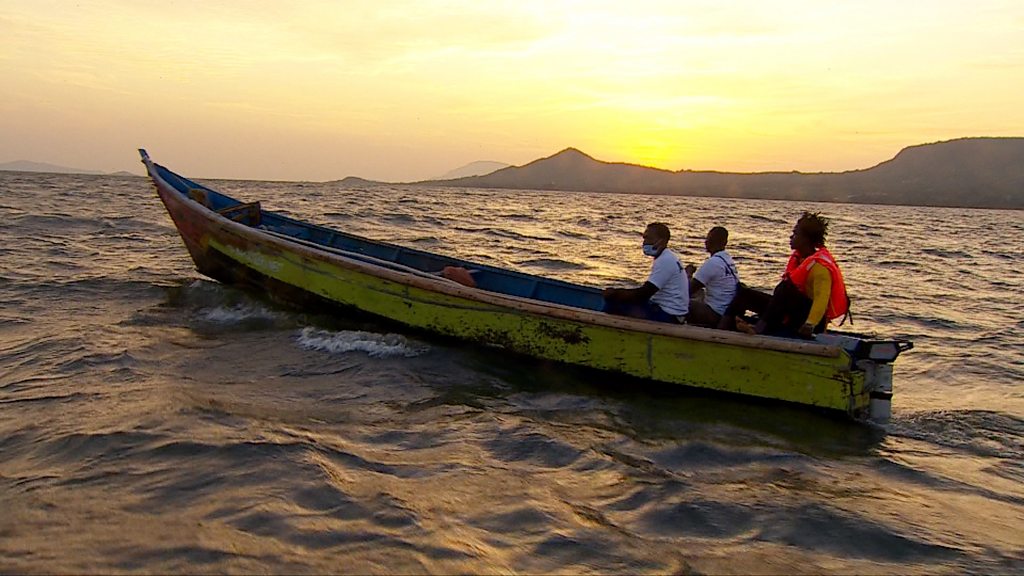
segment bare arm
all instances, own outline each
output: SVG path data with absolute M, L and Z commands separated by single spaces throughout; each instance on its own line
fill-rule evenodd
M 704 284 L 699 280 L 695 278 L 691 277 L 689 285 L 689 293 L 691 297 L 700 290 L 704 288 Z
M 605 289 L 603 294 L 605 299 L 626 302 L 645 302 L 659 290 L 657 286 L 650 282 L 646 282 L 641 286 L 633 289 L 613 288 Z

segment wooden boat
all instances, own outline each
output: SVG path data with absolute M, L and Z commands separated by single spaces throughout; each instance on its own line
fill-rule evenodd
M 602 312 L 603 298 L 599 289 L 498 268 L 377 241 L 299 221 L 263 209 L 258 203 L 244 203 L 181 176 L 151 161 L 145 150 L 140 150 L 143 163 L 199 272 L 223 283 L 241 283 L 272 291 L 295 291 L 318 296 L 410 327 L 498 347 L 531 356 L 627 374 L 663 382 L 822 407 L 860 419 L 886 420 L 889 416 L 892 387 L 892 361 L 912 344 L 900 341 L 876 341 L 850 335 L 827 333 L 808 341 L 758 336 L 615 316 Z M 439 272 L 446 269 L 471 272 L 472 282 Z

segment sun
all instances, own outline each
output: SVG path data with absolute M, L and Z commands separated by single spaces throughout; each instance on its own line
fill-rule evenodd
M 677 169 L 673 166 L 678 158 L 678 151 L 673 147 L 659 143 L 645 142 L 638 142 L 624 149 L 621 155 L 624 162 L 649 167 L 670 170 Z

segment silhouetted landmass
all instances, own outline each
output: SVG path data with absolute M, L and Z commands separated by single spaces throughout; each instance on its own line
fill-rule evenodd
M 0 171 L 10 171 L 33 172 L 64 174 L 84 174 L 99 175 L 104 172 L 74 168 L 47 163 L 19 160 L 19 161 L 0 163 Z
M 352 188 L 372 186 L 383 185 L 388 183 L 378 181 L 374 181 L 352 176 L 350 176 L 340 180 L 330 181 L 344 188 Z
M 475 161 L 459 168 L 450 171 L 441 176 L 433 179 L 436 180 L 447 180 L 468 177 L 486 175 L 510 166 L 509 164 L 495 161 Z
M 555 190 L 813 201 L 1024 209 L 1024 138 L 964 138 L 943 142 L 907 147 L 890 160 L 868 169 L 834 173 L 769 172 L 761 173 L 737 173 L 685 170 L 676 172 L 630 164 L 599 161 L 573 148 L 519 167 L 510 167 L 482 176 L 424 182 L 418 184 L 487 188 Z
M 108 173 L 100 171 L 75 168 L 42 162 L 37 162 L 20 160 L 12 162 L 0 163 L 0 171 L 8 171 L 42 173 L 63 174 L 104 175 L 123 177 L 133 176 L 134 177 L 141 177 L 144 175 L 126 171 L 119 171 Z

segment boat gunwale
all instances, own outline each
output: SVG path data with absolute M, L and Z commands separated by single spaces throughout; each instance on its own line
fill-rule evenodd
M 234 221 L 187 197 L 157 173 L 155 163 L 147 157 L 143 160 L 152 181 L 158 188 L 162 185 L 183 209 L 197 215 L 212 225 L 225 229 L 253 242 L 272 246 L 283 251 L 295 253 L 375 277 L 433 292 L 536 315 L 641 333 L 748 348 L 826 357 L 839 357 L 844 351 L 841 346 L 791 340 L 776 337 L 746 334 L 688 325 L 671 325 L 666 323 L 613 315 L 598 311 L 568 306 L 464 286 L 443 277 L 429 278 L 342 256 L 324 249 L 316 249 L 275 236 L 266 231 Z M 314 225 L 297 219 L 299 224 Z

